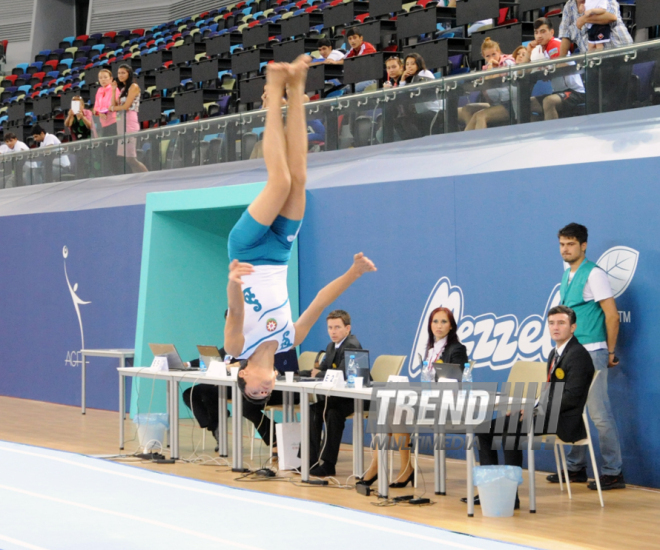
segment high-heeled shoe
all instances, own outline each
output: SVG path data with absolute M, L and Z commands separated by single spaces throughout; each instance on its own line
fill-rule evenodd
M 357 485 L 362 485 L 370 487 L 373 483 L 377 481 L 378 477 L 377 473 L 373 478 L 367 480 L 363 478 L 359 479 L 356 484 Z
M 409 476 L 405 481 L 392 483 L 388 486 L 391 488 L 401 488 L 406 487 L 406 486 L 410 481 L 411 485 L 414 485 L 414 479 L 415 471 L 413 470 Z

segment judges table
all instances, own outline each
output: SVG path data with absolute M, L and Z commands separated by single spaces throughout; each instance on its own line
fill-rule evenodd
M 166 381 L 168 385 L 168 396 L 167 401 L 170 418 L 170 454 L 173 459 L 179 459 L 178 423 L 179 413 L 179 383 L 184 382 L 219 385 L 219 411 L 227 410 L 227 387 L 232 387 L 232 447 L 232 470 L 243 472 L 242 434 L 242 396 L 235 379 L 208 377 L 204 372 L 164 371 L 152 371 L 148 368 L 128 368 L 119 368 L 120 449 L 124 448 L 124 415 L 120 412 L 125 410 L 125 377 L 140 377 Z M 372 401 L 372 388 L 351 389 L 343 387 L 331 387 L 321 382 L 295 382 L 276 381 L 275 390 L 283 392 L 284 419 L 291 422 L 294 418 L 293 409 L 294 402 L 293 394 L 300 393 L 301 465 L 300 471 L 303 483 L 309 481 L 310 427 L 310 396 L 336 397 L 354 399 L 353 436 L 353 474 L 359 476 L 364 472 L 364 401 Z M 474 517 L 474 492 L 473 477 L 474 457 L 472 450 L 475 435 L 469 432 L 466 436 L 466 460 L 468 517 Z M 445 459 L 446 451 L 434 448 L 434 461 L 435 493 L 444 495 L 446 491 L 446 474 Z M 386 499 L 389 492 L 387 446 L 381 445 L 378 450 L 379 465 L 378 476 L 378 494 Z M 528 468 L 530 513 L 536 513 L 535 488 L 535 462 L 532 433 L 528 438 Z M 219 455 L 227 456 L 228 433 L 226 421 L 219 423 Z M 522 399 L 515 402 L 521 405 L 526 401 Z M 439 436 L 435 434 L 434 444 Z M 496 397 L 496 407 L 500 401 Z
M 329 387 L 319 382 L 298 382 L 288 383 L 277 381 L 275 390 L 300 393 L 301 427 L 301 475 L 303 483 L 309 480 L 309 457 L 310 447 L 309 436 L 310 414 L 309 407 L 311 395 L 318 395 L 349 398 L 355 399 L 355 409 L 353 421 L 353 472 L 355 476 L 362 475 L 364 468 L 363 424 L 364 416 L 364 401 L 370 401 L 372 397 L 372 388 L 354 389 Z M 472 450 L 475 434 L 466 434 L 466 454 L 468 517 L 474 517 L 474 492 L 473 477 L 474 457 Z M 446 491 L 446 472 L 445 459 L 446 451 L 434 449 L 434 460 L 435 493 L 444 495 Z M 380 446 L 378 452 L 379 461 L 378 482 L 378 493 L 383 497 L 387 497 L 389 492 L 388 469 L 388 452 L 385 446 Z M 534 451 L 532 447 L 532 439 L 530 436 L 528 448 L 528 461 L 530 512 L 535 514 L 535 470 Z M 288 398 L 287 402 L 292 406 L 293 400 Z M 521 405 L 525 403 L 525 399 L 518 401 Z M 496 406 L 500 399 L 496 398 Z
M 167 409 L 170 419 L 170 458 L 179 459 L 179 451 L 178 425 L 179 413 L 179 383 L 184 382 L 189 382 L 195 385 L 203 383 L 215 385 L 219 387 L 218 403 L 220 412 L 226 410 L 228 402 L 227 395 L 227 387 L 232 388 L 232 403 L 233 413 L 231 418 L 232 424 L 232 470 L 237 471 L 243 471 L 242 441 L 242 394 L 238 389 L 236 380 L 229 377 L 222 378 L 208 377 L 205 372 L 195 371 L 153 371 L 149 368 L 132 367 L 134 368 L 118 368 L 119 378 L 119 437 L 120 449 L 124 450 L 124 435 L 125 405 L 125 381 L 127 377 L 138 377 L 155 380 L 164 380 L 167 384 Z M 227 423 L 220 421 L 218 425 L 219 456 L 228 456 L 228 438 Z M 225 419 L 225 415 L 220 415 L 221 419 Z

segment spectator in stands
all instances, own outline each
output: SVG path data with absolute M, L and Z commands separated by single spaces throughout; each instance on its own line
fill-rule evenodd
M 345 59 L 370 54 L 377 53 L 377 51 L 371 43 L 364 41 L 364 38 L 361 32 L 358 28 L 352 27 L 346 33 L 346 38 L 351 48 L 351 50 L 346 54 Z M 356 93 L 360 93 L 370 86 L 376 84 L 376 81 L 371 80 L 355 83 L 355 89 Z
M 321 58 L 317 62 L 322 62 L 328 64 L 343 64 L 344 55 L 341 51 L 334 49 L 332 43 L 329 39 L 324 37 L 318 40 L 317 45 Z
M 75 140 L 88 139 L 92 136 L 96 137 L 96 130 L 94 124 L 92 111 L 85 108 L 84 100 L 81 97 L 77 96 L 72 99 L 71 107 L 65 120 L 65 126 L 70 129 L 71 133 Z
M 139 85 L 135 82 L 132 67 L 123 63 L 119 68 L 117 81 L 112 82 L 111 87 L 119 91 L 119 99 L 114 91 L 111 96 L 110 112 L 125 112 L 125 117 L 118 117 L 118 130 L 120 134 L 137 133 L 140 129 L 138 117 L 141 90 Z M 137 138 L 124 138 L 118 145 L 117 155 L 126 159 L 126 163 L 130 166 L 133 172 L 148 172 L 147 167 L 138 160 L 136 148 Z
M 442 106 L 440 100 L 433 100 L 409 105 L 403 117 L 399 117 L 395 123 L 395 129 L 402 139 L 411 139 L 431 135 L 433 128 L 438 121 Z M 404 70 L 399 85 L 403 86 L 407 84 L 418 83 L 435 79 L 434 74 L 426 68 L 424 60 L 420 54 L 412 53 L 406 56 L 404 63 Z
M 514 60 L 516 65 L 519 65 L 530 62 L 530 56 L 529 52 L 525 46 L 521 45 L 513 52 L 512 56 Z
M 399 85 L 404 72 L 404 62 L 402 58 L 397 56 L 393 56 L 388 58 L 385 63 L 388 79 L 383 84 L 383 88 L 389 88 L 396 87 Z
M 485 129 L 492 123 L 503 123 L 510 120 L 511 99 L 509 86 L 498 88 L 487 88 L 482 94 L 486 102 L 482 103 L 469 104 L 459 109 L 459 117 L 466 125 L 465 130 Z M 488 70 L 516 65 L 513 56 L 503 54 L 498 43 L 486 37 L 482 45 L 481 50 L 485 63 L 481 70 Z
M 578 73 L 553 78 L 551 82 L 553 94 L 546 96 L 533 97 L 531 101 L 533 110 L 537 112 L 543 112 L 545 120 L 557 119 L 560 113 L 570 116 L 576 113 L 581 106 L 585 103 L 586 97 L 583 81 Z M 532 61 L 543 59 L 555 59 L 561 57 L 561 42 L 554 37 L 554 32 L 552 20 L 542 17 L 534 22 L 535 39 L 528 44 L 527 48 Z
M 54 135 L 46 132 L 40 125 L 35 125 L 32 129 L 32 134 L 34 141 L 40 144 L 40 148 L 55 146 L 57 147 L 61 145 L 61 141 Z M 68 169 L 70 166 L 70 160 L 66 154 L 60 154 L 52 160 L 52 166 L 61 173 L 61 171 Z M 42 161 L 36 163 L 38 169 L 32 171 L 32 184 L 43 183 L 44 174 Z M 55 180 L 59 179 L 56 175 Z
M 23 142 L 19 140 L 15 134 L 11 132 L 4 133 L 4 143 L 0 147 L 0 154 L 6 154 L 24 151 L 29 151 L 29 147 Z M 4 172 L 4 188 L 11 188 L 17 186 L 16 177 L 13 171 L 13 165 L 3 164 Z M 29 170 L 37 163 L 28 162 L 24 162 L 22 169 L 24 181 L 29 181 Z
M 109 110 L 112 105 L 112 96 L 115 95 L 118 101 L 119 93 L 116 87 L 112 87 L 113 77 L 112 72 L 108 69 L 101 69 L 98 74 L 98 81 L 100 86 L 96 93 L 93 109 L 93 114 L 99 118 L 100 126 L 99 137 L 106 138 L 117 136 L 116 113 Z M 107 174 L 115 174 L 121 172 L 118 168 L 117 156 L 110 147 L 102 147 L 103 165 L 103 171 Z
M 559 29 L 558 36 L 561 41 L 560 52 L 561 57 L 568 55 L 572 43 L 576 45 L 581 53 L 586 53 L 588 49 L 588 25 L 609 25 L 611 29 L 610 41 L 603 45 L 605 49 L 627 46 L 632 44 L 633 40 L 621 17 L 619 3 L 615 0 L 607 0 L 606 10 L 603 14 L 584 15 L 580 14 L 580 6 L 584 4 L 585 0 L 568 0 L 564 6 L 561 24 Z M 617 110 L 626 107 L 626 101 L 632 74 L 632 67 L 628 64 L 620 63 L 617 58 L 605 61 L 599 70 L 600 78 L 603 83 L 601 87 L 602 101 L 601 107 L 603 112 Z
M 571 42 L 575 44 L 582 53 L 586 53 L 588 49 L 588 25 L 609 25 L 611 29 L 611 38 L 604 48 L 613 48 L 631 45 L 633 40 L 624 23 L 621 16 L 619 4 L 616 0 L 606 0 L 606 7 L 604 13 L 593 14 L 589 15 L 580 13 L 580 6 L 584 4 L 585 0 L 568 0 L 564 6 L 561 24 L 559 29 L 558 36 L 561 41 L 560 56 L 565 57 L 571 49 Z
M 119 92 L 116 87 L 112 86 L 113 79 L 112 72 L 107 69 L 101 69 L 98 74 L 98 81 L 100 86 L 97 90 L 93 110 L 93 114 L 99 117 L 101 128 L 100 133 L 100 137 L 108 137 L 117 135 L 116 120 L 116 113 L 109 111 L 113 103 L 112 100 L 113 95 L 119 96 Z
M 604 49 L 605 44 L 611 42 L 611 28 L 609 23 L 605 24 L 601 24 L 587 23 L 588 46 L 589 51 L 595 51 Z M 585 0 L 585 2 L 579 4 L 578 9 L 580 14 L 584 17 L 600 16 L 605 14 L 607 8 L 608 0 Z

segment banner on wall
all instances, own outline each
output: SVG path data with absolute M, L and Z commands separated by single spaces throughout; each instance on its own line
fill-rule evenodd
M 90 304 L 92 301 L 84 301 L 77 295 L 78 289 L 78 284 L 77 282 L 72 286 L 67 272 L 66 261 L 69 255 L 69 251 L 67 246 L 64 246 L 62 252 L 64 260 L 64 272 L 66 281 L 78 319 L 80 332 L 81 346 L 79 350 L 67 351 L 65 362 L 65 365 L 74 367 L 78 366 L 82 366 L 82 360 L 79 351 L 85 349 L 84 336 L 84 332 L 81 313 L 80 306 Z
M 532 313 L 521 321 L 516 315 L 508 314 L 498 316 L 493 313 L 486 313 L 474 316 L 464 314 L 466 301 L 462 288 L 457 285 L 453 285 L 449 278 L 443 276 L 437 282 L 431 292 L 421 315 L 408 365 L 408 375 L 413 378 L 419 375 L 428 340 L 427 325 L 430 312 L 439 307 L 445 307 L 451 310 L 457 323 L 459 340 L 466 346 L 469 359 L 475 363 L 474 368 L 489 367 L 494 370 L 508 369 L 517 361 L 546 361 L 553 346 L 549 333 L 546 319 L 548 310 L 560 303 L 559 283 L 551 291 L 542 314 Z M 596 262 L 608 275 L 615 299 L 624 293 L 632 281 L 638 264 L 639 252 L 629 247 L 619 246 L 608 249 Z

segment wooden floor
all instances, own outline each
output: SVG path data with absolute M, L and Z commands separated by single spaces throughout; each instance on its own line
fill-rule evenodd
M 465 464 L 461 461 L 448 461 L 447 496 L 434 496 L 433 491 L 433 466 L 431 458 L 421 457 L 420 464 L 428 495 L 435 505 L 420 508 L 404 504 L 393 506 L 376 506 L 377 498 L 360 496 L 352 489 L 298 486 L 299 477 L 283 472 L 287 479 L 275 481 L 237 481 L 238 474 L 232 473 L 228 467 L 215 464 L 199 464 L 180 462 L 174 465 L 158 465 L 131 459 L 124 462 L 149 469 L 225 485 L 327 503 L 425 524 L 453 531 L 554 550 L 572 548 L 645 549 L 658 548 L 660 537 L 660 491 L 631 486 L 624 490 L 604 492 L 605 508 L 599 506 L 597 493 L 587 489 L 585 484 L 573 484 L 573 501 L 559 491 L 559 486 L 546 483 L 544 473 L 537 474 L 537 514 L 528 514 L 527 482 L 521 488 L 521 509 L 511 518 L 482 518 L 477 507 L 474 518 L 466 518 L 466 506 L 458 501 L 465 493 Z M 14 442 L 91 455 L 118 454 L 118 413 L 88 409 L 86 416 L 81 416 L 79 408 L 4 397 L 0 397 L 0 439 Z M 189 421 L 182 421 L 180 429 L 181 455 L 184 459 L 193 456 L 193 440 L 201 455 L 201 430 Z M 337 479 L 344 484 L 352 471 L 351 446 L 342 446 L 339 458 Z M 133 453 L 138 447 L 132 422 L 126 421 L 127 441 L 125 454 Z M 267 458 L 268 450 L 255 440 L 255 459 L 252 463 L 256 468 Z M 244 437 L 244 457 L 249 462 L 250 438 Z M 213 437 L 206 440 L 206 454 L 213 455 Z M 390 491 L 392 496 L 412 493 L 409 488 Z M 420 479 L 417 495 L 424 491 L 424 482 Z

